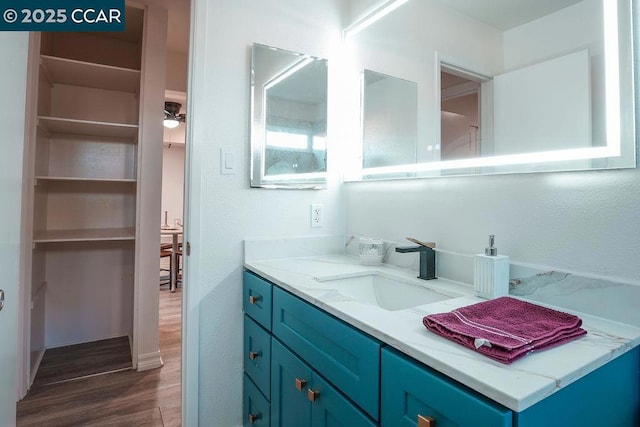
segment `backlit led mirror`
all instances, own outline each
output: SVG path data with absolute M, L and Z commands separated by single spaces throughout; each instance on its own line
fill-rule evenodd
M 253 44 L 252 49 L 251 74 L 251 186 L 266 188 L 326 188 L 327 152 L 326 138 L 327 132 L 327 61 L 316 57 L 258 44 Z
M 631 1 L 627 0 L 431 0 L 359 1 L 352 0 L 353 23 L 344 30 L 344 39 L 351 89 L 361 92 L 351 97 L 361 100 L 350 119 L 359 148 L 354 151 L 352 166 L 345 175 L 346 180 L 378 179 L 454 175 L 616 168 L 635 167 L 634 104 Z

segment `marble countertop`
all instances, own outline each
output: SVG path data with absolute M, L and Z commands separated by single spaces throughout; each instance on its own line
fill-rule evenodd
M 482 301 L 473 295 L 472 286 L 441 279 L 425 282 L 425 286 L 449 295 L 454 298 L 407 309 L 388 311 L 374 305 L 359 301 L 340 293 L 339 289 L 327 287 L 327 282 L 319 282 L 314 278 L 332 275 L 344 275 L 368 271 L 380 271 L 409 280 L 415 279 L 415 272 L 384 264 L 377 266 L 363 266 L 355 257 L 344 255 L 322 255 L 308 257 L 245 261 L 245 267 L 277 285 L 438 371 L 458 381 L 514 411 L 522 411 L 622 354 L 640 344 L 640 328 L 574 311 L 559 309 L 581 316 L 587 335 L 558 347 L 530 354 L 509 365 L 499 363 L 427 331 L 421 319 L 428 314 L 445 312 Z

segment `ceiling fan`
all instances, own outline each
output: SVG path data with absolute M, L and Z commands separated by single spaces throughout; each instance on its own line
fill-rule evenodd
M 182 105 L 179 103 L 166 101 L 164 108 L 164 119 L 163 123 L 164 127 L 171 129 L 175 128 L 182 122 L 186 122 L 186 114 L 179 114 Z

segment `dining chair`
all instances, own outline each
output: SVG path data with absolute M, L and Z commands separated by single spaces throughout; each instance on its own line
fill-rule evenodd
M 168 257 L 171 261 L 172 248 L 172 244 L 160 244 L 160 260 Z M 170 276 L 171 271 L 171 267 L 168 269 L 161 266 L 160 269 L 160 273 L 168 273 L 164 275 L 160 274 L 160 286 L 167 284 L 170 284 L 171 279 Z

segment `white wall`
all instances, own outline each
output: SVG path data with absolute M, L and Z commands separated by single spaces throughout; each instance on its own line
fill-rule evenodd
M 589 129 L 593 146 L 606 145 L 605 101 L 604 56 L 603 0 L 585 0 L 543 17 L 507 31 L 504 34 L 504 63 L 505 71 L 511 71 L 582 50 L 587 48 L 589 57 L 590 98 L 592 122 Z M 573 148 L 570 144 L 567 148 Z
M 162 185 L 162 220 L 164 223 L 164 212 L 167 211 L 168 223 L 174 226 L 174 221 L 178 218 L 182 224 L 183 213 L 184 171 L 185 146 L 181 144 L 166 144 L 163 148 Z
M 488 234 L 495 234 L 499 253 L 509 255 L 512 261 L 523 262 L 561 270 L 574 271 L 620 279 L 640 284 L 640 264 L 637 259 L 640 252 L 640 222 L 637 218 L 640 210 L 640 170 L 603 171 L 504 175 L 367 183 L 346 184 L 347 227 L 350 232 L 400 241 L 406 236 L 437 242 L 438 248 L 467 253 L 480 253 L 486 245 Z
M 345 233 L 344 203 L 337 174 L 342 139 L 336 127 L 340 120 L 338 97 L 329 94 L 328 143 L 329 189 L 323 191 L 250 189 L 249 184 L 249 84 L 250 46 L 255 42 L 327 58 L 329 62 L 329 87 L 337 83 L 336 57 L 341 35 L 341 0 L 288 0 L 196 0 L 190 94 L 190 183 L 191 199 L 186 231 L 193 253 L 188 261 L 188 288 L 196 295 L 199 314 L 199 371 L 187 373 L 187 381 L 199 381 L 199 421 L 200 425 L 233 426 L 242 424 L 242 317 L 241 294 L 242 287 L 243 239 L 251 237 L 276 237 Z M 237 175 L 220 175 L 220 148 L 233 150 L 237 160 Z M 310 229 L 310 203 L 323 203 L 325 227 Z M 191 313 L 192 302 L 185 309 Z
M 3 69 L 0 89 L 6 102 L 11 106 L 0 118 L 0 125 L 3 130 L 2 156 L 0 158 L 0 205 L 2 209 L 3 228 L 0 234 L 0 267 L 4 273 L 1 288 L 5 290 L 5 307 L 0 313 L 0 334 L 3 343 L 0 347 L 0 362 L 3 366 L 0 370 L 0 425 L 11 425 L 15 423 L 16 379 L 16 368 L 19 362 L 18 355 L 22 346 L 19 342 L 19 310 L 22 303 L 19 298 L 20 264 L 21 201 L 22 195 L 23 152 L 25 132 L 25 102 L 28 38 L 27 33 L 8 32 L 0 34 L 0 55 L 3 59 Z
M 181 92 L 186 92 L 187 88 L 188 64 L 188 55 L 178 52 L 174 52 L 168 51 L 167 56 L 166 83 L 166 89 Z

